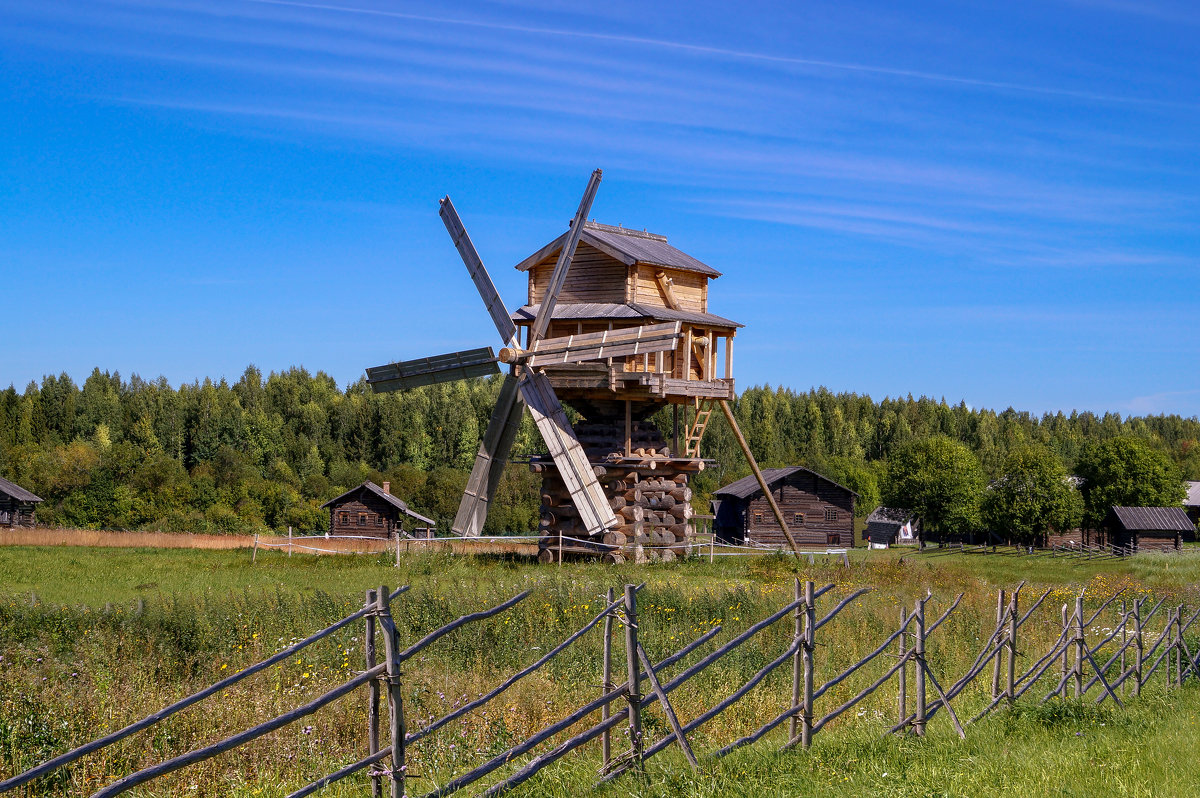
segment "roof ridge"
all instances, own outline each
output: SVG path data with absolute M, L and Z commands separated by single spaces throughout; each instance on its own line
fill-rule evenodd
M 657 241 L 665 243 L 668 241 L 667 236 L 649 232 L 644 229 L 640 232 L 635 229 L 625 228 L 619 225 L 615 226 L 598 223 L 594 221 L 585 221 L 584 225 L 584 229 L 596 230 L 634 237 Z

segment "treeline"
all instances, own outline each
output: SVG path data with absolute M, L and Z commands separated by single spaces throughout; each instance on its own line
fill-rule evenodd
M 95 370 L 80 387 L 68 375 L 49 376 L 20 392 L 12 387 L 0 392 L 0 473 L 45 498 L 38 521 L 61 526 L 218 532 L 325 528 L 327 517 L 320 504 L 366 479 L 391 481 L 394 493 L 448 529 L 500 386 L 499 377 L 434 386 L 403 394 L 373 394 L 362 380 L 342 390 L 330 376 L 297 368 L 265 377 L 253 365 L 234 383 L 207 380 L 173 387 L 163 378 L 151 381 Z M 1126 437 L 1139 439 L 1187 478 L 1200 479 L 1200 421 L 1176 416 L 1131 417 L 1079 413 L 1038 416 L 1010 410 L 999 413 L 923 398 L 873 400 L 865 396 L 756 387 L 746 390 L 734 406 L 741 425 L 762 466 L 807 465 L 860 492 L 860 513 L 869 512 L 888 491 L 888 458 L 912 442 L 942 436 L 965 444 L 989 479 L 1000 477 L 1009 454 L 1029 444 L 1044 446 L 1071 472 L 1089 444 Z M 518 462 L 508 467 L 486 526 L 488 533 L 529 531 L 538 523 L 538 479 Z M 695 480 L 697 510 L 705 510 L 712 489 L 750 472 L 728 428 L 717 413 L 707 431 L 701 454 L 718 462 Z M 512 452 L 516 461 L 540 451 L 541 441 L 527 416 Z M 666 410 L 656 418 L 669 439 L 673 420 Z

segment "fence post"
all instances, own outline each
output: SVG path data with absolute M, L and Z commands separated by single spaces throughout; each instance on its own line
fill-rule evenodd
M 1123 678 L 1126 671 L 1126 644 L 1128 640 L 1128 623 L 1129 617 L 1127 609 L 1127 603 L 1124 599 L 1121 604 L 1122 623 L 1121 632 L 1121 639 L 1122 645 L 1120 659 L 1120 673 Z M 1121 689 L 1122 696 L 1126 695 L 1127 691 L 1126 686 L 1127 679 L 1122 678 Z
M 290 525 L 288 528 L 288 557 L 291 557 L 293 552 L 293 533 L 292 528 Z
M 1059 693 L 1061 697 L 1065 697 L 1067 688 L 1067 679 L 1069 671 L 1069 653 L 1070 645 L 1065 645 L 1063 649 L 1061 660 L 1061 676 L 1060 683 L 1061 687 Z M 1073 631 L 1069 625 L 1068 612 L 1068 606 L 1064 603 L 1061 608 L 1061 617 L 1064 643 L 1073 638 Z
M 925 736 L 926 716 L 926 690 L 924 661 L 925 653 L 925 598 L 921 598 L 916 603 L 915 613 L 917 617 L 915 622 L 916 628 L 914 647 L 914 655 L 917 662 L 916 674 L 916 706 L 913 726 L 915 735 L 921 737 Z
M 1003 650 L 1005 644 L 998 647 L 994 656 L 994 666 L 991 692 L 993 700 L 996 700 L 1000 694 L 1001 661 Z M 996 612 L 996 626 L 998 630 L 1003 624 L 1006 600 L 1006 594 L 1004 590 L 998 590 Z
M 816 622 L 814 584 L 811 580 L 806 580 L 804 586 L 804 641 L 802 647 L 803 682 L 801 740 L 802 747 L 808 749 L 811 745 L 813 709 L 813 652 L 815 645 L 815 628 Z
M 1074 621 L 1075 635 L 1075 661 L 1074 665 L 1075 697 L 1078 699 L 1082 697 L 1083 671 L 1083 665 L 1085 646 L 1083 624 L 1083 597 L 1081 593 L 1075 600 L 1075 617 Z
M 1139 697 L 1141 690 L 1144 653 L 1144 645 L 1141 621 L 1141 610 L 1144 599 L 1135 599 L 1134 610 L 1135 657 L 1134 662 L 1134 695 Z
M 378 590 L 376 597 L 380 628 L 384 636 L 386 663 L 386 678 L 388 686 L 388 695 L 392 761 L 390 776 L 390 798 L 405 798 L 405 773 L 406 769 L 404 740 L 406 732 L 406 726 L 403 709 L 400 667 L 398 658 L 399 648 L 396 632 L 390 609 L 389 592 L 387 586 L 381 586 Z
M 613 687 L 612 676 L 612 636 L 613 618 L 611 611 L 606 616 L 603 623 L 603 656 L 602 660 L 603 674 L 602 692 L 606 694 L 612 691 Z M 607 772 L 611 759 L 611 730 L 607 729 L 603 732 L 602 739 L 603 772 Z M 611 606 L 614 601 L 614 589 L 609 587 L 606 594 L 606 606 Z M 602 719 L 607 720 L 610 716 L 611 711 L 609 703 L 605 703 L 602 708 Z
M 396 532 L 395 553 L 395 567 L 400 568 L 401 552 L 401 538 L 400 529 L 398 528 Z
M 638 642 L 637 637 L 636 588 L 631 584 L 626 584 L 624 590 L 625 638 L 628 691 L 626 695 L 632 758 L 639 770 L 642 768 L 642 743 L 640 675 L 640 667 L 637 649 Z
M 1006 693 L 1008 702 L 1011 706 L 1015 699 L 1015 674 L 1017 650 L 1017 639 L 1019 620 L 1019 590 L 1012 593 L 1009 611 L 1008 647 Z
M 258 535 L 257 531 L 254 535 L 253 543 L 252 556 L 252 564 L 254 564 L 256 560 L 257 551 L 258 545 Z
M 907 631 L 903 631 L 898 639 L 898 657 L 901 664 L 898 671 L 898 695 L 897 699 L 898 723 L 903 723 L 907 717 L 906 705 L 907 679 L 905 658 L 907 654 Z M 901 629 L 904 629 L 908 618 L 906 607 L 900 606 L 900 617 Z
M 368 754 L 373 754 L 379 751 L 379 724 L 380 688 L 378 679 L 372 679 L 368 684 Z M 368 671 L 376 665 L 376 617 L 372 614 L 365 616 L 364 649 L 365 667 Z M 382 798 L 382 784 L 381 777 L 376 768 L 372 768 L 372 798 Z M 377 591 L 369 588 L 366 592 L 366 601 L 365 606 L 377 608 Z
M 1175 685 L 1178 687 L 1182 685 L 1182 649 L 1183 645 L 1182 636 L 1182 604 L 1177 606 L 1175 616 L 1175 649 L 1174 653 L 1176 674 L 1175 679 Z
M 796 649 L 793 658 L 792 699 L 791 706 L 795 707 L 800 706 L 802 679 L 802 672 L 804 633 L 804 607 L 798 604 L 794 611 L 794 625 L 793 644 Z M 789 739 L 795 739 L 799 731 L 801 711 L 791 717 Z M 794 600 L 799 603 L 804 596 L 800 578 L 794 577 Z

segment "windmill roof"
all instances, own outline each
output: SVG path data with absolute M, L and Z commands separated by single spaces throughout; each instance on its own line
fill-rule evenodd
M 717 270 L 669 244 L 666 236 L 593 222 L 585 222 L 580 239 L 630 265 L 637 263 L 644 263 L 703 274 L 710 277 L 718 277 L 722 274 Z M 521 271 L 526 271 L 546 258 L 560 251 L 568 233 L 564 233 L 555 240 L 518 264 L 516 268 Z
M 1130 531 L 1171 531 L 1190 532 L 1196 530 L 1194 525 L 1181 507 L 1129 507 L 1113 506 L 1111 510 L 1121 526 Z
M 410 517 L 426 522 L 432 526 L 436 522 L 411 510 L 404 501 L 387 492 L 371 481 L 366 481 L 361 484 L 332 499 L 321 505 L 322 509 L 329 507 L 363 490 L 367 491 L 382 499 Z
M 810 469 L 799 466 L 794 467 L 762 469 L 762 474 L 765 482 L 770 486 L 798 472 L 806 472 L 824 481 L 858 496 L 856 492 Z M 715 491 L 713 495 L 730 496 L 744 499 L 762 490 L 754 474 L 750 475 L 729 484 Z
M 7 494 L 18 501 L 25 502 L 41 502 L 44 500 L 29 491 L 6 479 L 0 478 L 0 493 Z
M 676 310 L 664 307 L 639 303 L 565 303 L 561 301 L 555 304 L 552 319 L 557 320 L 609 320 L 618 319 L 668 321 L 680 321 L 703 326 L 739 328 L 744 325 L 724 317 L 696 311 Z M 532 321 L 537 315 L 540 304 L 522 306 L 510 316 L 515 322 Z

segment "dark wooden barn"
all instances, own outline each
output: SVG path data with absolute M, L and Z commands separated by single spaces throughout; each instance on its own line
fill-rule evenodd
M 35 507 L 44 500 L 29 491 L 5 479 L 0 478 L 0 526 L 15 527 L 19 526 L 28 527 L 35 527 Z
M 891 508 L 880 506 L 868 516 L 863 535 L 864 541 L 873 548 L 886 548 L 894 545 L 917 546 L 921 544 L 921 520 L 913 511 L 899 508 Z
M 1180 550 L 1183 533 L 1194 533 L 1195 527 L 1181 507 L 1127 507 L 1113 506 L 1103 524 L 1109 545 L 1128 548 L 1134 551 L 1161 550 Z
M 1195 524 L 1200 524 L 1200 481 L 1187 481 L 1187 494 L 1184 500 L 1184 509 L 1190 520 Z M 1185 540 L 1194 539 L 1194 534 L 1192 538 L 1184 537 Z
M 405 516 L 419 523 L 413 526 L 426 531 L 420 537 L 430 536 L 434 524 L 432 520 L 412 511 L 405 502 L 390 494 L 390 483 L 384 482 L 382 488 L 369 480 L 326 503 L 321 507 L 330 509 L 329 534 L 333 536 L 357 536 L 392 537 L 402 530 L 402 521 Z
M 854 509 L 857 493 L 809 469 L 798 467 L 763 469 L 763 475 L 798 545 L 853 547 Z M 719 539 L 728 542 L 779 546 L 786 545 L 787 541 L 757 480 L 752 475 L 718 489 L 714 494 L 714 532 Z

